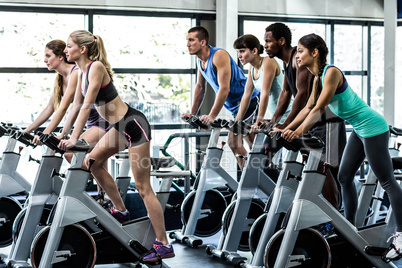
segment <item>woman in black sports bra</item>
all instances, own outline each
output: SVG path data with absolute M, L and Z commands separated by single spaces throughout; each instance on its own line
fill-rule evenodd
M 114 206 L 111 210 L 112 215 L 121 222 L 129 220 L 129 213 L 126 209 L 113 178 L 101 165 L 111 156 L 128 147 L 130 163 L 135 180 L 137 189 L 145 204 L 157 238 L 154 244 L 154 251 L 143 258 L 143 262 L 154 262 L 161 258 L 174 257 L 173 247 L 168 244 L 166 233 L 162 208 L 152 189 L 150 182 L 150 148 L 151 130 L 147 119 L 141 112 L 130 107 L 122 101 L 113 84 L 113 75 L 105 50 L 102 39 L 85 30 L 79 30 L 71 33 L 67 41 L 66 52 L 68 60 L 76 62 L 82 73 L 78 82 L 81 87 L 84 98 L 81 104 L 73 107 L 73 109 L 79 109 L 78 117 L 73 131 L 69 140 L 61 140 L 59 147 L 64 150 L 73 147 L 76 143 L 90 114 L 91 107 L 95 106 L 99 114 L 111 125 L 106 133 L 99 141 L 86 160 L 86 166 L 88 166 L 88 159 L 96 160 L 90 169 L 92 174 L 111 200 Z

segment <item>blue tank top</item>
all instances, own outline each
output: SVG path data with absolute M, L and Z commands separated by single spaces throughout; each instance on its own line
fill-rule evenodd
M 238 111 L 243 94 L 247 79 L 243 72 L 229 55 L 230 58 L 231 72 L 230 91 L 223 106 L 233 114 Z M 210 46 L 210 52 L 209 57 L 204 71 L 201 67 L 201 62 L 199 58 L 197 64 L 200 71 L 203 76 L 213 89 L 217 93 L 220 87 L 218 83 L 217 72 L 213 66 L 212 59 L 216 51 L 220 49 L 215 47 Z M 254 89 L 251 99 L 254 99 L 258 95 L 258 91 Z
M 277 76 L 275 76 L 271 86 L 269 97 L 268 110 L 271 116 L 274 114 L 277 108 L 277 105 L 282 88 L 283 78 L 283 74 L 282 69 L 278 63 L 275 58 L 275 60 L 280 70 L 280 74 Z M 251 75 L 253 80 L 254 88 L 260 92 L 261 92 L 262 88 L 262 83 L 264 75 L 263 64 L 265 58 L 262 59 L 259 76 L 257 79 L 254 79 L 254 67 L 251 67 Z M 293 103 L 293 99 L 292 98 L 287 109 L 285 113 L 282 117 L 279 123 L 283 123 L 290 112 L 292 103 Z
M 370 107 L 360 98 L 357 95 L 348 84 L 345 77 L 343 75 L 344 82 L 336 91 L 328 106 L 333 113 L 351 124 L 355 132 L 360 136 L 364 138 L 370 138 L 384 133 L 389 131 L 389 127 L 384 117 L 382 116 Z M 323 72 L 321 80 L 324 85 L 324 77 L 328 68 L 335 67 L 330 65 L 326 65 Z

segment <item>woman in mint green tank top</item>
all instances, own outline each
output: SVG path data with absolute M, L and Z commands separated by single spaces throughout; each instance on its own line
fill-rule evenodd
M 250 101 L 251 94 L 254 88 L 260 92 L 260 96 L 259 111 L 256 119 L 256 123 L 253 126 L 254 129 L 258 127 L 258 123 L 262 122 L 268 109 L 271 117 L 273 115 L 276 109 L 279 96 L 282 89 L 283 77 L 282 69 L 275 59 L 267 57 L 260 57 L 264 50 L 264 49 L 257 38 L 253 35 L 243 35 L 234 42 L 234 47 L 238 52 L 239 61 L 244 65 L 249 63 L 251 67 L 249 71 L 244 94 L 242 98 L 238 114 L 236 120 L 242 120 L 246 110 Z M 290 111 L 291 106 L 291 104 L 282 118 L 283 122 Z
M 310 34 L 299 39 L 296 58 L 298 66 L 305 66 L 315 77 L 312 93 L 307 104 L 296 117 L 283 131 L 283 137 L 290 141 L 301 136 L 309 130 L 320 117 L 327 105 L 336 115 L 352 124 L 353 129 L 342 156 L 338 178 L 341 185 L 346 218 L 354 225 L 358 201 L 357 193 L 353 179 L 363 160 L 367 158 L 371 168 L 382 186 L 387 193 L 395 216 L 396 224 L 396 230 L 393 241 L 388 250 L 384 253 L 383 258 L 392 261 L 402 258 L 402 190 L 394 176 L 392 162 L 388 149 L 389 129 L 386 119 L 365 103 L 349 86 L 342 72 L 336 67 L 327 65 L 326 60 L 328 49 L 324 41 L 319 35 Z

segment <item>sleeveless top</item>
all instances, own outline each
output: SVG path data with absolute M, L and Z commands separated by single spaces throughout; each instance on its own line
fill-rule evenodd
M 95 107 L 96 103 L 95 101 L 95 105 L 91 108 L 89 116 L 87 120 L 86 125 L 87 129 L 89 129 L 94 126 L 99 126 L 99 122 L 106 122 L 106 120 L 100 116 Z M 89 84 L 88 79 L 88 75 L 90 67 L 93 62 L 91 62 L 89 66 L 87 68 L 87 73 L 86 78 L 85 89 L 83 90 L 81 85 L 81 91 L 83 96 L 85 97 L 88 87 Z M 108 85 L 112 84 L 113 85 L 111 81 Z M 81 75 L 81 80 L 82 78 L 82 73 Z M 98 100 L 98 96 L 97 99 L 95 100 Z M 102 88 L 105 89 L 105 87 Z
M 293 97 L 295 97 L 298 91 L 297 92 L 296 83 L 296 69 L 294 69 L 292 68 L 293 64 L 293 57 L 296 52 L 296 49 L 298 48 L 295 47 L 292 52 L 290 58 L 288 65 L 284 62 L 283 63 L 284 68 L 283 66 L 285 76 Z
M 242 96 L 243 96 L 245 86 L 247 79 L 243 72 L 229 55 L 230 58 L 231 72 L 230 91 L 223 106 L 233 114 L 237 112 L 239 108 Z M 210 52 L 208 60 L 204 71 L 201 67 L 201 61 L 202 60 L 198 59 L 197 64 L 200 71 L 203 76 L 217 94 L 220 88 L 217 77 L 217 72 L 213 66 L 212 59 L 216 51 L 220 49 L 215 47 L 210 46 Z M 254 89 L 251 99 L 254 99 L 258 95 L 258 91 Z
M 370 138 L 384 133 L 389 131 L 389 127 L 384 117 L 370 107 L 360 98 L 357 95 L 348 84 L 345 77 L 343 76 L 344 82 L 336 91 L 328 106 L 333 113 L 350 123 L 357 134 L 364 138 Z M 335 67 L 331 65 L 326 65 L 324 68 L 321 80 L 324 86 L 324 77 L 328 68 Z
M 117 97 L 118 95 L 117 90 L 111 80 L 109 84 L 101 86 L 95 101 L 95 106 L 100 106 L 105 104 L 111 101 Z M 82 93 L 85 98 L 88 89 L 89 83 L 89 79 L 88 81 L 89 75 L 89 71 L 91 66 L 93 62 L 91 62 L 88 66 L 87 68 L 85 84 L 85 88 L 83 89 L 81 88 Z M 81 78 L 82 80 L 82 75 Z
M 282 89 L 283 76 L 282 69 L 278 63 L 275 58 L 276 63 L 277 63 L 280 70 L 280 74 L 279 75 L 274 77 L 271 87 L 270 93 L 269 95 L 268 110 L 271 116 L 274 114 L 277 108 L 278 99 Z M 263 64 L 265 58 L 262 59 L 259 75 L 258 79 L 254 79 L 254 67 L 251 67 L 251 76 L 253 80 L 254 87 L 260 92 L 261 92 L 262 88 L 262 83 L 264 75 Z M 290 111 L 293 100 L 292 98 L 287 109 L 280 122 L 281 123 L 283 123 Z

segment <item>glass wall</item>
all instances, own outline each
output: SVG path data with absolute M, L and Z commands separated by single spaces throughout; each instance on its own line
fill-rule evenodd
M 78 29 L 87 29 L 103 38 L 108 55 L 108 59 L 115 73 L 116 88 L 122 96 L 123 100 L 147 114 L 151 123 L 159 123 L 166 124 L 180 122 L 179 115 L 189 110 L 190 104 L 191 78 L 195 70 L 186 47 L 186 34 L 192 23 L 192 17 L 159 17 L 144 15 L 129 14 L 119 15 L 103 15 L 65 14 L 33 12 L 18 12 L 2 11 L 0 15 L 2 19 L 0 23 L 0 82 L 6 92 L 3 99 L 24 105 L 24 109 L 10 103 L 2 105 L 0 109 L 2 116 L 1 121 L 9 121 L 23 126 L 31 123 L 47 104 L 54 85 L 55 73 L 47 71 L 44 61 L 44 50 L 46 43 L 54 39 L 60 39 L 65 41 L 71 32 Z M 94 29 L 88 29 L 90 24 Z
M 292 33 L 292 45 L 296 46 L 299 39 L 303 36 L 310 33 L 314 33 L 324 38 L 330 51 L 328 63 L 333 64 L 339 68 L 344 72 L 346 78 L 354 91 L 374 108 L 378 112 L 383 113 L 383 96 L 384 88 L 383 61 L 384 35 L 383 26 L 377 23 L 374 27 L 368 22 L 349 21 L 294 19 L 266 18 L 262 17 L 256 18 L 245 16 L 240 18 L 242 23 L 239 34 L 253 34 L 258 37 L 261 43 L 264 44 L 264 40 L 265 28 L 272 23 L 277 21 L 285 23 L 290 29 Z M 248 69 L 247 65 L 244 69 Z
M 85 15 L 80 15 L 62 14 L 7 12 L 0 12 L 1 21 L 0 26 L 0 68 L 17 68 L 15 73 L 5 73 L 0 70 L 0 81 L 2 96 L 2 105 L 0 105 L 0 112 L 1 116 L 0 121 L 13 122 L 23 126 L 29 124 L 43 109 L 47 105 L 54 84 L 54 80 L 57 75 L 53 72 L 47 72 L 45 68 L 44 57 L 45 46 L 50 40 L 59 39 L 65 41 L 72 29 L 80 29 L 85 28 Z M 39 68 L 37 70 L 33 69 L 27 72 L 22 73 L 24 68 Z

